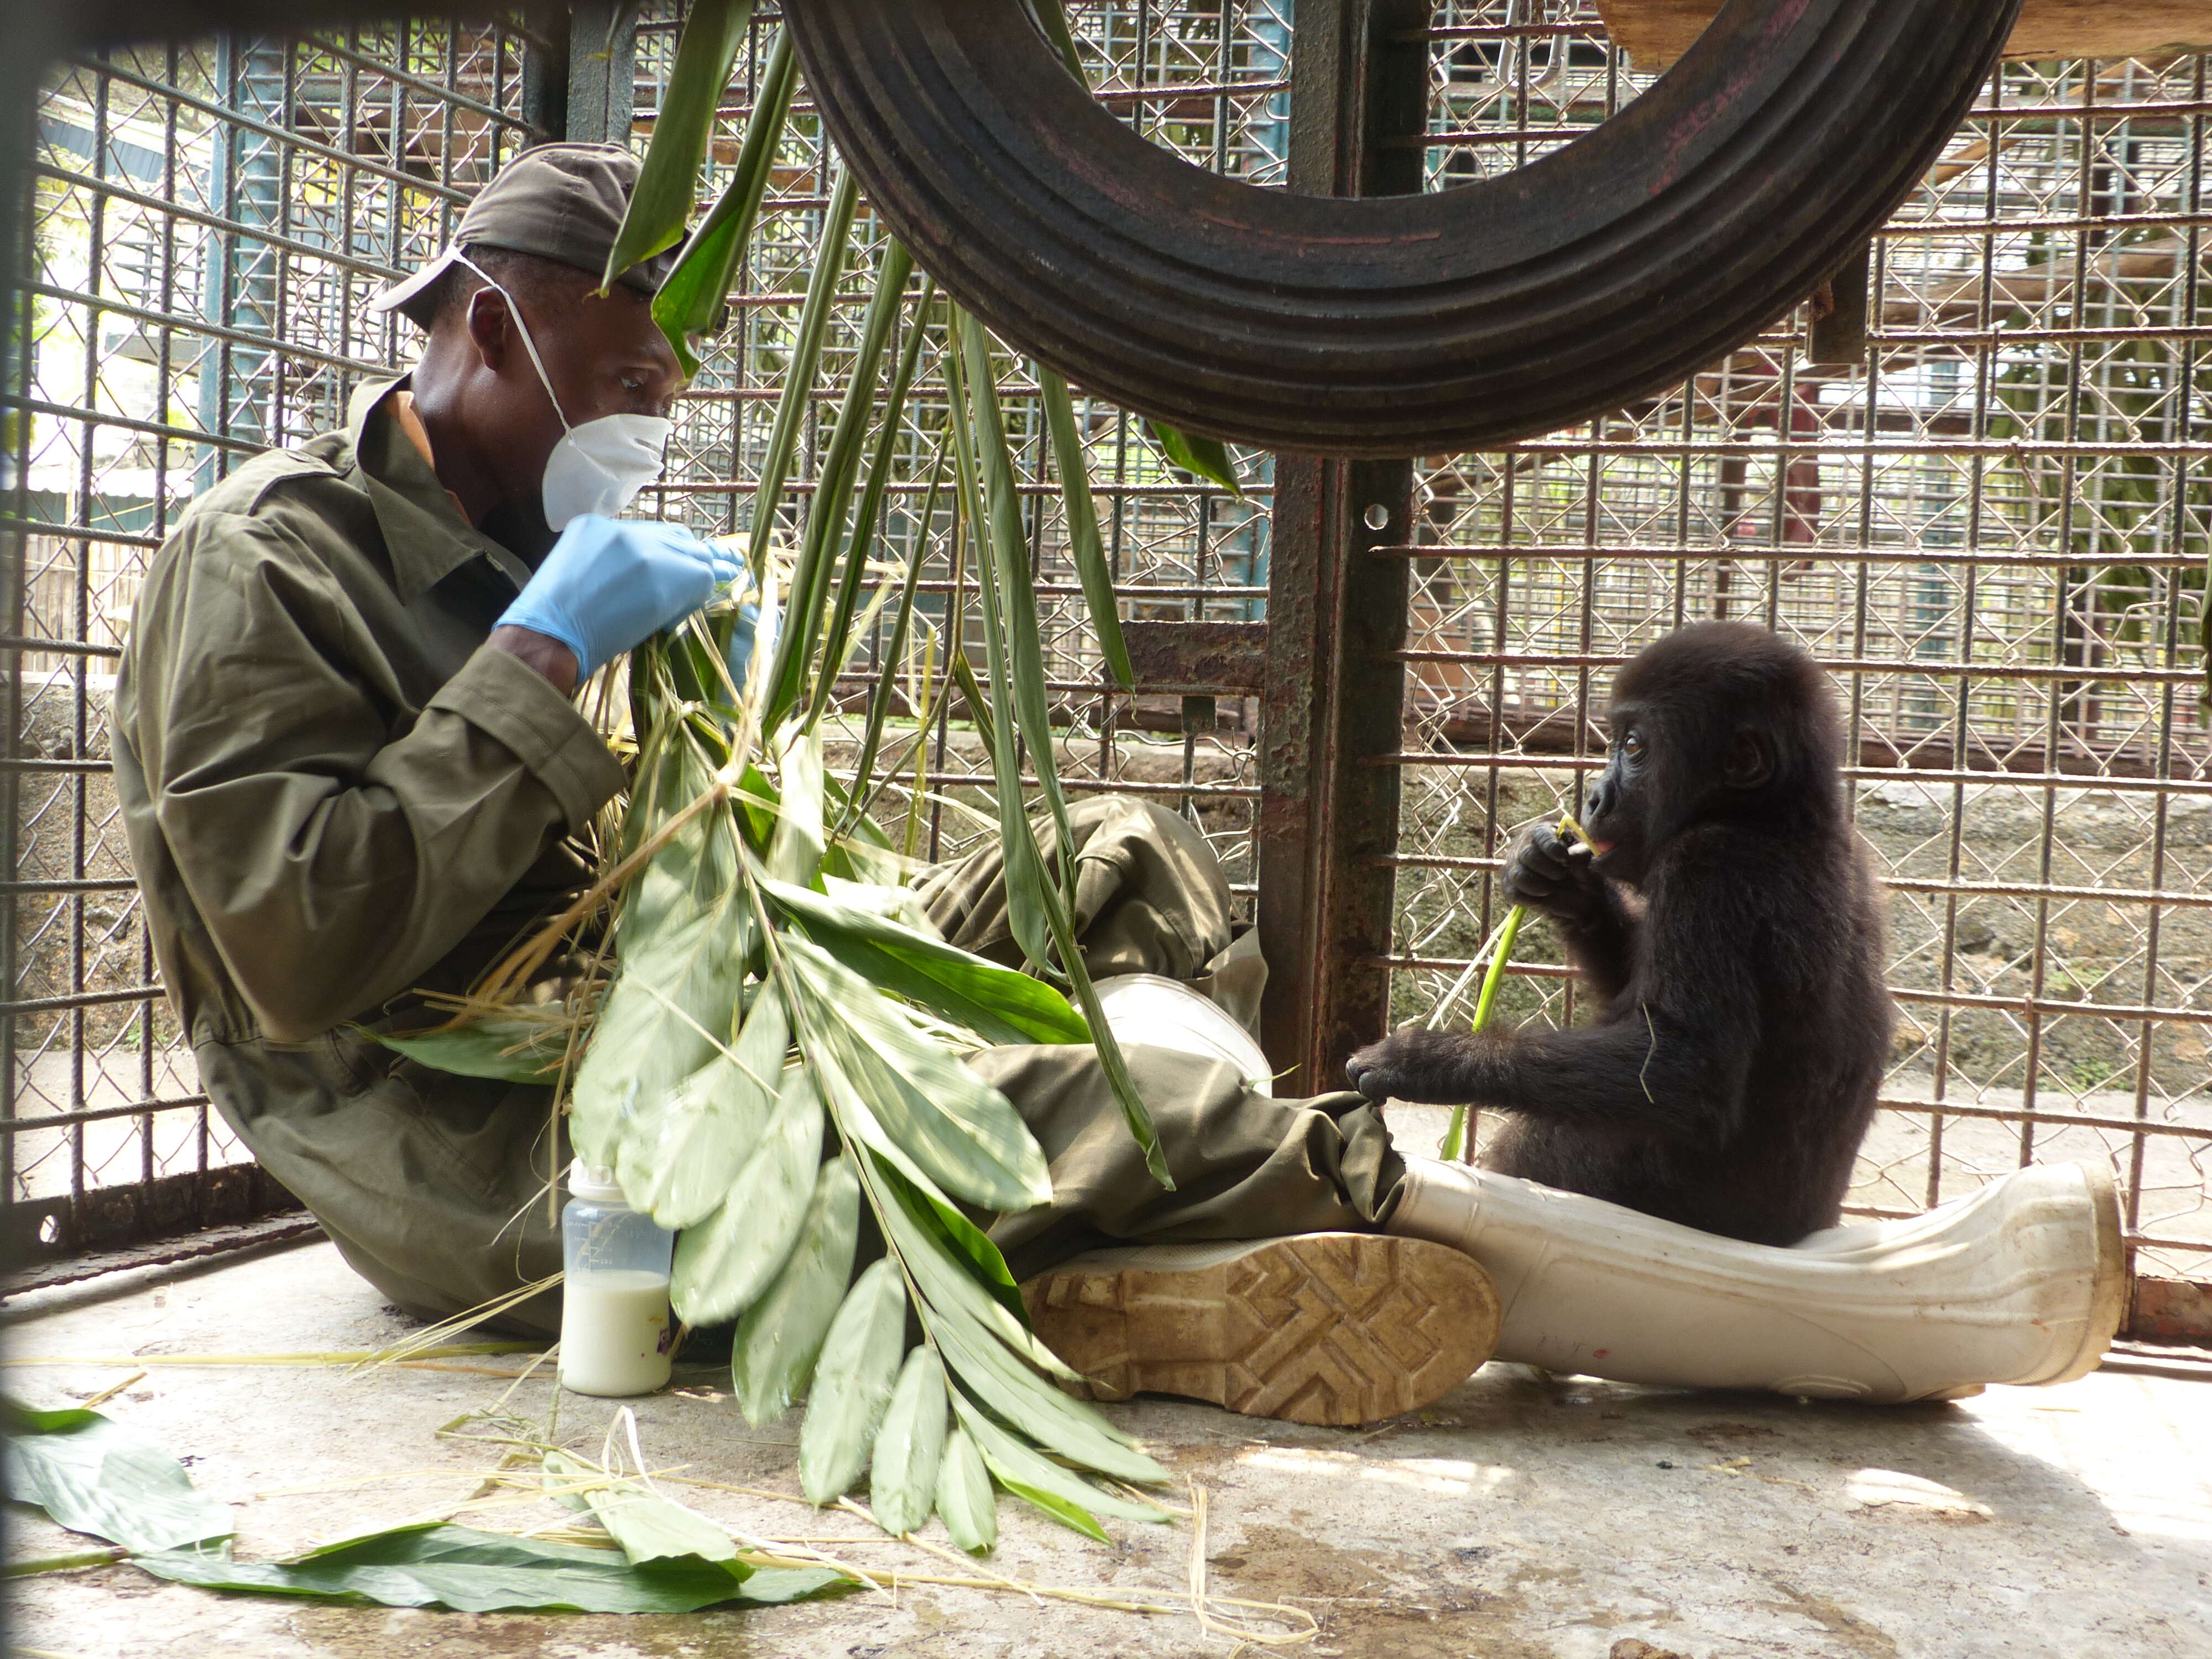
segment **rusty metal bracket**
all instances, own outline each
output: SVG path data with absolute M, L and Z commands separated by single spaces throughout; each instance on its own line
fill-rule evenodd
M 1259 693 L 1264 685 L 1267 630 L 1266 623 L 1127 621 L 1121 627 L 1137 683 L 1148 690 L 1193 696 L 1231 696 Z
M 1818 293 L 1808 335 L 1806 358 L 1815 364 L 1850 366 L 1862 362 L 1868 351 L 1871 244 L 1858 248 L 1821 287 L 1826 296 L 1826 308 L 1820 307 Z
M 1909 193 L 1968 106 L 2008 37 L 2020 0 L 1729 0 L 1700 40 L 1657 84 L 1586 136 L 1514 172 L 1448 191 L 1346 198 L 1255 187 L 1194 167 L 1121 125 L 1067 72 L 1018 0 L 809 0 L 785 15 L 824 122 L 882 217 L 948 292 L 1018 346 L 1096 393 L 1194 431 L 1287 452 L 1381 459 L 1474 449 L 1566 425 L 1662 388 L 1737 346 L 1837 269 Z M 1313 38 L 1300 27 L 1292 75 Z

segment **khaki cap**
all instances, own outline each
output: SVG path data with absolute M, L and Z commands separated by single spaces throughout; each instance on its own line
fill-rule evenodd
M 488 247 L 533 255 L 600 276 L 614 244 L 641 167 L 635 157 L 622 146 L 599 143 L 554 143 L 527 149 L 513 159 L 468 206 L 447 252 L 368 303 L 371 312 L 397 311 L 427 329 L 434 319 L 429 293 L 463 248 Z M 631 267 L 617 281 L 648 300 L 656 294 L 674 263 L 678 250 L 672 248 Z

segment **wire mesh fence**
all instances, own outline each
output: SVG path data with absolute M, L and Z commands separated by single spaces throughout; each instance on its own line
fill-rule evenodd
M 12 252 L 4 413 L 10 667 L 7 682 L 7 999 L 0 1043 L 8 1114 L 0 1139 L 0 1182 L 19 1248 L 44 1254 L 225 1218 L 256 1198 L 250 1184 L 208 1178 L 246 1157 L 202 1093 L 194 1061 L 161 998 L 110 776 L 107 720 L 116 660 L 145 564 L 190 500 L 249 454 L 340 426 L 351 386 L 398 360 L 398 323 L 362 311 L 374 290 L 440 248 L 460 206 L 529 137 L 520 117 L 526 38 L 501 25 L 411 21 L 295 40 L 230 39 L 88 56 L 56 65 L 40 102 L 22 245 Z
M 1834 673 L 1849 713 L 1856 819 L 1888 887 L 1900 1036 L 1854 1201 L 1860 1213 L 1908 1213 L 2027 1160 L 2109 1155 L 2146 1268 L 2211 1278 L 2212 761 L 2199 695 L 2207 510 L 2200 289 L 2206 59 L 2008 64 L 1852 279 L 1665 396 L 1504 452 L 1430 459 L 1403 557 L 1413 575 L 1393 977 L 1397 1015 L 1425 1012 L 1492 925 L 1498 850 L 1594 766 L 1609 672 L 1647 639 L 1693 617 L 1745 617 L 1797 637 Z M 338 424 L 348 387 L 412 345 L 359 310 L 370 289 L 441 246 L 458 207 L 523 140 L 526 37 L 501 27 L 419 22 L 292 43 L 202 44 L 64 65 L 46 96 L 6 396 L 13 531 L 10 811 L 7 1200 L 60 1232 L 87 1200 L 236 1158 L 160 1004 L 105 771 L 105 697 L 137 571 L 194 490 L 254 448 Z M 1192 817 L 1224 856 L 1243 915 L 1257 907 L 1258 699 L 1154 678 L 1113 695 L 1085 623 L 1027 371 L 1008 358 L 1002 387 L 1021 475 L 1070 788 L 1152 796 Z M 683 403 L 658 509 L 718 534 L 745 531 L 838 167 L 801 92 L 726 316 Z M 1201 167 L 1279 186 L 1288 158 L 1291 0 L 1115 0 L 1070 7 L 1087 78 L 1117 116 Z M 1589 0 L 1450 0 L 1431 27 L 1430 188 L 1504 173 L 1604 119 L 1653 78 L 1613 46 Z M 1135 416 L 1076 396 L 1125 618 L 1261 624 L 1270 577 L 1271 458 L 1240 451 L 1241 497 L 1172 470 Z M 917 727 L 945 665 L 912 648 L 895 661 L 879 620 L 852 667 L 854 692 L 890 675 L 902 689 L 892 766 L 917 789 L 916 853 L 951 857 L 988 832 L 984 753 L 957 701 Z M 908 404 L 883 532 L 886 553 L 922 557 L 922 613 L 979 655 L 972 570 L 937 468 L 942 397 Z M 882 242 L 863 203 L 858 255 L 842 277 L 779 533 L 795 527 L 853 365 Z M 708 199 L 728 177 L 776 21 L 763 9 L 742 53 L 702 183 Z M 634 141 L 642 149 L 672 63 L 681 4 L 655 0 L 637 26 Z M 1571 1021 L 1573 985 L 1532 929 L 1505 1006 L 1517 1018 Z

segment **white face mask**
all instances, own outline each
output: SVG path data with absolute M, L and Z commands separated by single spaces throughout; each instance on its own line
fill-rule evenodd
M 557 532 L 581 514 L 618 515 L 643 488 L 658 479 L 665 469 L 664 452 L 674 423 L 665 417 L 621 412 L 570 425 L 513 295 L 464 255 L 456 258 L 505 298 L 533 366 L 565 430 L 548 458 L 542 485 L 544 508 L 549 526 Z

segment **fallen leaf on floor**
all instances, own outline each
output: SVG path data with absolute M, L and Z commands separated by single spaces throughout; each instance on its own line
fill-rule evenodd
M 779 1604 L 853 1587 L 842 1574 L 826 1569 L 750 1568 L 733 1561 L 707 1561 L 693 1556 L 633 1566 L 618 1550 L 586 1547 L 428 1522 L 342 1541 L 284 1562 L 240 1562 L 223 1551 L 174 1550 L 138 1556 L 133 1564 L 160 1577 L 216 1589 L 262 1592 L 343 1604 L 446 1607 L 457 1612 L 571 1611 L 611 1613 L 682 1613 L 726 1603 Z
M 5 1468 L 9 1496 L 42 1509 L 57 1524 L 137 1551 L 158 1550 L 228 1536 L 234 1528 L 229 1506 L 196 1489 L 179 1462 L 160 1445 L 88 1408 L 40 1412 L 9 1401 L 0 1402 L 7 1437 Z

